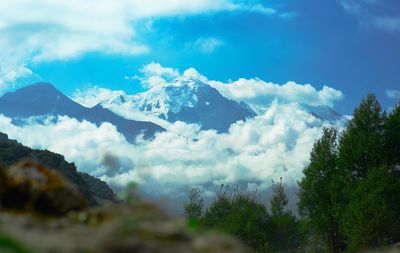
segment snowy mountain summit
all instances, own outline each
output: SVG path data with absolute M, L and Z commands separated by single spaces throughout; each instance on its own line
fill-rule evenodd
M 234 101 L 224 97 L 216 89 L 201 81 L 193 78 L 186 77 L 177 79 L 173 82 L 158 85 L 145 92 L 130 96 L 125 95 L 121 95 L 101 104 L 107 108 L 130 105 L 131 110 L 137 110 L 149 115 L 155 116 L 170 122 L 182 121 L 188 123 L 195 123 L 200 125 L 203 130 L 213 129 L 219 132 L 227 132 L 231 124 L 241 120 L 244 121 L 249 118 L 256 116 L 256 114 L 247 104 Z

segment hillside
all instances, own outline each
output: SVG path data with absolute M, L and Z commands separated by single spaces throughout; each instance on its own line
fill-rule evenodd
M 46 150 L 36 150 L 26 147 L 14 140 L 10 140 L 6 134 L 0 132 L 0 165 L 9 166 L 23 160 L 33 160 L 60 173 L 62 175 L 79 189 L 86 197 L 92 206 L 104 201 L 116 201 L 116 198 L 114 194 L 107 184 L 87 174 L 78 172 L 75 165 L 66 161 L 63 156 Z

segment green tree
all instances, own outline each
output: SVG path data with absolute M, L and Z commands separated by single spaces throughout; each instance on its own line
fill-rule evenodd
M 337 157 L 337 130 L 333 128 L 324 128 L 322 137 L 315 142 L 310 159 L 310 164 L 303 170 L 304 176 L 299 183 L 299 200 L 298 205 L 300 213 L 305 219 L 311 231 L 313 237 L 317 237 L 317 240 L 322 240 L 322 244 L 327 246 L 330 252 L 340 252 L 343 247 L 342 237 L 339 228 L 339 220 L 336 212 L 337 206 L 341 200 L 341 196 L 336 195 L 341 192 L 338 188 L 340 184 L 337 175 L 336 167 Z
M 186 217 L 190 220 L 191 219 L 199 220 L 201 218 L 203 210 L 204 204 L 203 198 L 201 197 L 201 193 L 200 188 L 196 187 L 197 188 L 192 188 L 189 194 L 189 201 L 185 206 L 185 213 Z
M 288 208 L 288 200 L 286 192 L 281 178 L 279 183 L 273 182 L 273 194 L 272 198 L 270 202 L 270 218 L 269 222 L 267 226 L 269 238 L 269 250 L 273 252 L 299 252 L 302 240 L 299 223 L 296 218 Z
M 387 120 L 386 120 L 384 125 L 385 133 L 385 142 L 386 160 L 388 164 L 392 164 L 400 166 L 400 103 L 394 109 L 388 116 Z
M 266 234 L 265 232 L 268 218 L 266 208 L 258 202 L 256 193 L 242 193 L 237 189 L 231 189 L 227 186 L 222 186 L 215 201 L 208 208 L 205 213 L 202 223 L 205 227 L 217 229 L 236 236 L 249 246 L 258 252 L 263 252 L 266 240 Z
M 379 102 L 373 94 L 369 94 L 366 98 L 364 98 L 354 112 L 353 117 L 345 131 L 340 136 L 339 154 L 338 165 L 347 175 L 349 179 L 355 182 L 366 177 L 369 170 L 377 168 L 381 165 L 384 154 L 384 127 L 385 114 L 383 113 Z
M 340 193 L 343 200 L 342 205 L 336 210 L 339 215 L 341 227 L 348 246 L 348 252 L 356 251 L 360 248 L 370 246 L 377 247 L 396 241 L 392 238 L 400 239 L 398 235 L 399 225 L 397 221 L 400 214 L 399 202 L 400 196 L 399 179 L 396 175 L 396 155 L 399 145 L 398 133 L 400 128 L 397 108 L 388 118 L 382 110 L 379 103 L 375 96 L 370 94 L 363 100 L 353 114 L 353 118 L 340 138 L 338 165 L 338 172 L 342 180 Z
M 351 194 L 350 201 L 343 218 L 344 230 L 348 239 L 349 252 L 354 252 L 363 247 L 379 247 L 385 245 L 392 244 L 400 241 L 400 222 L 399 218 L 400 212 L 400 186 L 399 182 L 389 171 L 385 166 L 379 169 L 370 171 L 367 177 L 360 182 Z
M 278 183 L 273 182 L 273 193 L 274 193 L 270 202 L 271 206 L 270 211 L 272 216 L 281 216 L 288 212 L 287 207 L 288 203 L 288 199 L 286 195 L 285 189 L 282 183 L 282 178 L 280 178 L 280 182 Z

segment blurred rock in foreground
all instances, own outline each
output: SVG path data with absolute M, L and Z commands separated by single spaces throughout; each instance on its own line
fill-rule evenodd
M 76 187 L 70 183 L 61 175 L 57 172 L 34 162 L 25 161 L 1 170 L 0 179 L 0 204 L 2 208 L 28 212 L 33 212 L 50 215 L 62 215 L 74 210 L 81 210 L 87 206 L 87 201 L 82 193 L 80 193 Z
M 111 205 L 88 209 L 80 212 L 71 213 L 66 217 L 58 219 L 46 219 L 25 214 L 0 213 L 1 230 L 33 252 L 42 253 L 70 253 L 93 252 L 97 253 L 168 252 L 174 253 L 187 252 L 225 252 L 230 253 L 249 252 L 242 244 L 232 237 L 211 233 L 189 231 L 184 221 L 171 219 L 152 204 L 137 203 L 130 205 Z M 2 246 L 0 240 L 0 252 L 2 252 Z M 19 252 L 17 251 L 5 251 L 9 252 Z

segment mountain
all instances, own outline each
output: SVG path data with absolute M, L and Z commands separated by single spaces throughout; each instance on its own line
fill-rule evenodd
M 47 167 L 58 172 L 62 175 L 80 191 L 88 200 L 91 205 L 95 205 L 105 201 L 115 202 L 116 198 L 110 187 L 104 182 L 87 174 L 78 172 L 74 164 L 66 161 L 63 156 L 46 150 L 35 150 L 28 147 L 24 146 L 16 141 L 10 140 L 6 134 L 0 132 L 0 165 L 9 166 L 23 160 L 34 160 Z
M 203 130 L 213 129 L 219 132 L 227 132 L 231 124 L 241 120 L 245 120 L 256 116 L 256 113 L 246 104 L 242 102 L 240 103 L 228 99 L 223 96 L 214 88 L 198 80 L 187 78 L 179 78 L 175 82 L 156 86 L 145 92 L 130 96 L 126 95 L 120 95 L 110 100 L 102 102 L 102 106 L 106 108 L 117 108 L 123 106 L 129 105 L 130 109 L 143 112 L 148 115 L 156 116 L 171 122 L 182 121 L 188 123 L 196 123 L 200 125 Z
M 55 115 L 68 116 L 81 121 L 86 120 L 95 124 L 98 126 L 105 122 L 115 125 L 118 131 L 123 134 L 128 141 L 133 142 L 139 134 L 143 134 L 144 138 L 148 139 L 153 137 L 155 133 L 165 131 L 162 127 L 150 122 L 128 120 L 121 117 L 106 109 L 99 105 L 92 108 L 85 107 L 75 102 L 63 94 L 52 85 L 48 83 L 37 83 L 9 93 L 0 98 L 0 112 L 6 116 L 15 119 L 46 115 Z
M 344 116 L 335 111 L 331 108 L 328 106 L 312 106 L 304 104 L 301 104 L 300 107 L 311 114 L 315 117 L 322 120 L 326 120 L 330 122 L 334 122 L 342 119 L 346 116 Z

